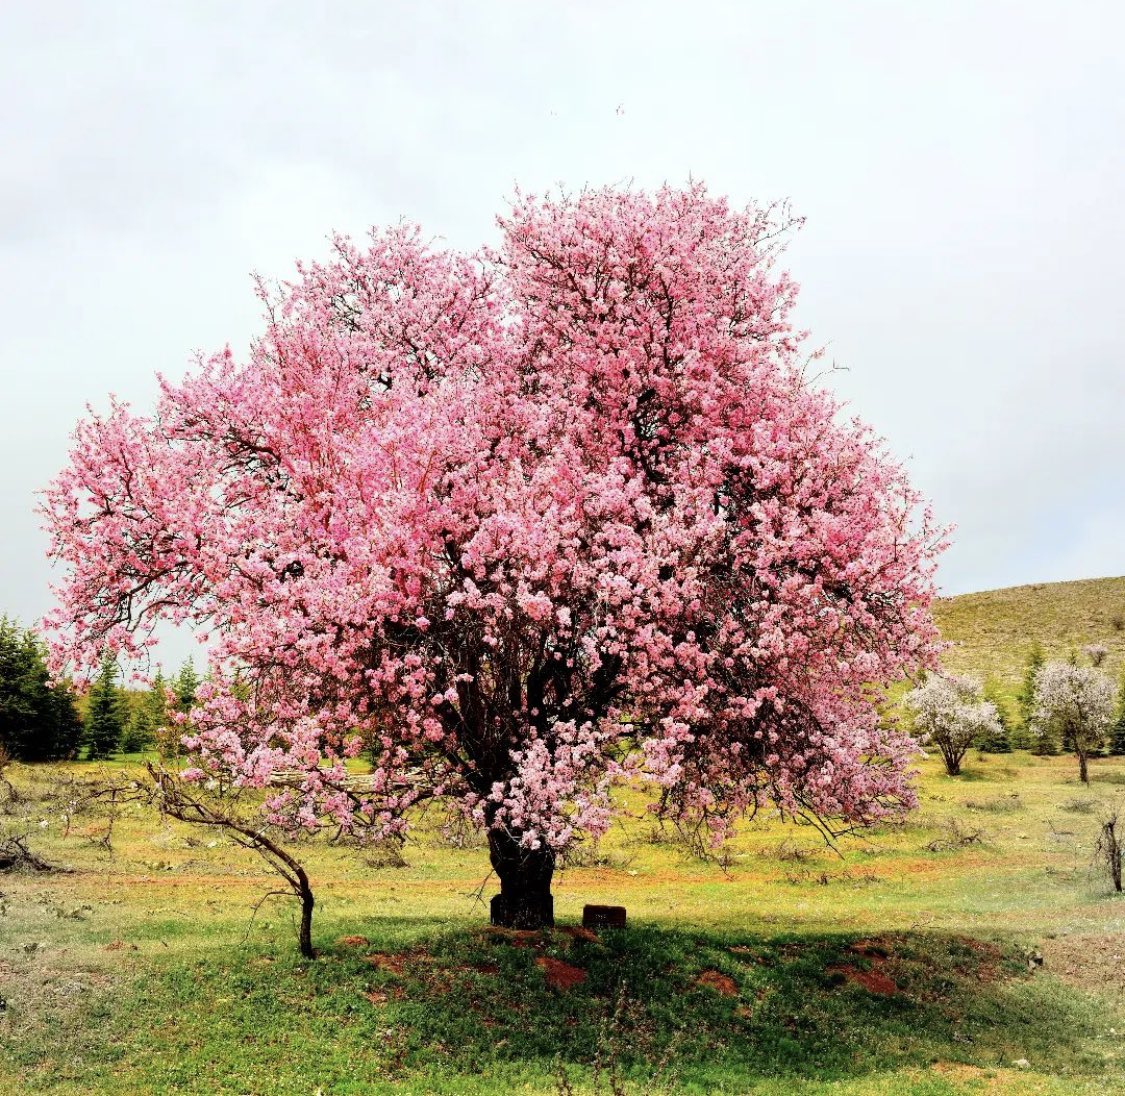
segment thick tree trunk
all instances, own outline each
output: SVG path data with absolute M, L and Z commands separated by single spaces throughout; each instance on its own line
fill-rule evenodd
M 554 852 L 548 848 L 533 849 L 521 848 L 518 839 L 500 831 L 490 830 L 489 835 L 490 857 L 492 866 L 500 881 L 501 891 L 491 901 L 491 922 L 495 925 L 513 928 L 534 929 L 554 926 L 553 899 L 550 889 L 555 863 Z
M 1078 751 L 1078 755 L 1080 772 L 1080 779 L 1083 784 L 1089 784 L 1087 760 L 1087 755 L 1085 751 Z

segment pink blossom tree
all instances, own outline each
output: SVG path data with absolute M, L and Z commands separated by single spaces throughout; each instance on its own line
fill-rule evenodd
M 491 911 L 498 924 L 536 926 L 552 922 L 551 877 L 558 852 L 609 823 L 615 781 L 647 782 L 655 809 L 722 839 L 736 819 L 770 803 L 783 814 L 854 826 L 909 808 L 912 739 L 878 719 L 879 688 L 936 662 L 937 636 L 929 614 L 934 557 L 944 537 L 880 442 L 805 377 L 800 336 L 788 322 L 796 286 L 774 264 L 789 219 L 780 207 L 736 211 L 698 186 L 647 193 L 609 189 L 518 201 L 501 223 L 501 247 L 467 256 L 432 248 L 410 227 L 374 233 L 365 247 L 337 238 L 330 262 L 299 267 L 294 283 L 260 288 L 266 327 L 244 363 L 220 352 L 180 385 L 164 383 L 156 411 L 142 416 L 119 404 L 79 425 L 69 465 L 47 493 L 54 556 L 65 568 L 54 625 L 56 662 L 91 667 L 103 649 L 141 655 L 159 619 L 188 622 L 211 638 L 211 671 L 189 716 L 195 769 L 263 788 L 271 822 L 378 837 L 403 830 L 421 798 L 439 799 L 486 830 L 500 889 Z M 344 765 L 365 750 L 374 758 L 371 778 L 358 783 Z

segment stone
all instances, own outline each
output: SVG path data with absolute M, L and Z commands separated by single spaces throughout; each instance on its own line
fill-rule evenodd
M 615 906 L 588 904 L 584 906 L 582 924 L 584 928 L 595 930 L 603 928 L 626 928 L 626 908 L 622 906 Z

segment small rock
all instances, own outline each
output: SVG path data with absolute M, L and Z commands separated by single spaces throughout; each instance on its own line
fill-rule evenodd
M 1030 1066 L 1030 1062 L 1025 1058 L 1015 1059 L 1012 1064 L 1019 1069 L 1028 1069 Z

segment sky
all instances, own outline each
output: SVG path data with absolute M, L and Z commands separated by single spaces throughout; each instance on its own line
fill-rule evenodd
M 514 191 L 618 183 L 647 187 L 699 178 L 737 204 L 787 197 L 806 220 L 784 261 L 802 287 L 796 320 L 837 367 L 825 381 L 883 436 L 955 535 L 938 573 L 943 593 L 1125 573 L 1125 65 L 1125 4 L 1084 2 L 659 2 L 204 3 L 42 3 L 6 9 L 0 68 L 0 609 L 33 622 L 49 607 L 51 575 L 35 497 L 65 462 L 71 430 L 87 404 L 103 409 L 111 392 L 143 409 L 155 400 L 155 374 L 182 377 L 195 350 L 244 349 L 261 322 L 249 275 L 286 276 L 297 259 L 325 255 L 327 235 L 409 218 L 459 248 L 497 240 L 495 220 Z

